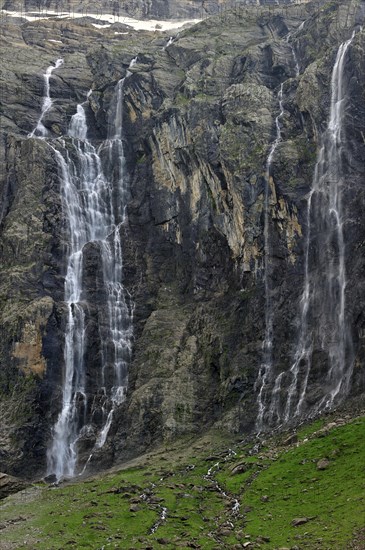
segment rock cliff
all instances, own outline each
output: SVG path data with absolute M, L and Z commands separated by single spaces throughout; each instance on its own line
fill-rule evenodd
M 10 18 L 1 21 L 1 78 L 0 211 L 1 397 L 0 470 L 17 475 L 44 471 L 51 430 L 60 412 L 66 311 L 64 300 L 67 234 L 60 190 L 60 171 L 51 144 L 65 136 L 77 104 L 84 103 L 90 140 L 97 145 L 106 140 L 116 83 L 125 76 L 132 58 L 139 55 L 124 86 L 123 138 L 129 186 L 128 223 L 122 226 L 123 281 L 134 303 L 134 339 L 127 398 L 116 410 L 106 444 L 95 452 L 91 462 L 100 467 L 138 453 L 162 441 L 215 427 L 233 432 L 247 432 L 257 428 L 258 407 L 263 406 L 266 430 L 281 424 L 301 327 L 301 307 L 306 270 L 306 238 L 311 230 L 310 265 L 312 280 L 323 270 L 317 236 L 324 228 L 308 216 L 308 204 L 323 134 L 327 128 L 331 104 L 331 76 L 340 44 L 350 39 L 343 76 L 346 86 L 346 106 L 341 137 L 342 204 L 346 275 L 345 324 L 350 336 L 344 365 L 352 380 L 333 405 L 364 391 L 365 339 L 364 293 L 365 279 L 364 163 L 365 159 L 364 113 L 364 1 L 338 2 L 316 9 L 312 4 L 265 10 L 240 6 L 180 32 L 166 48 L 168 35 L 122 29 L 119 24 L 99 30 L 85 20 L 43 20 L 24 24 Z M 87 349 L 85 363 L 90 395 L 96 395 L 102 345 L 99 328 L 102 296 L 100 261 L 96 247 L 90 245 L 84 256 Z M 308 323 L 313 336 L 308 384 L 296 422 L 325 408 L 320 406 L 327 394 L 330 353 L 317 328 L 321 326 L 320 311 L 314 308 Z M 28 138 L 41 113 L 45 69 L 61 57 L 64 65 L 51 73 L 50 90 L 53 104 L 42 120 L 50 139 Z M 270 331 L 270 378 L 260 382 L 264 345 Z M 79 438 L 80 462 L 86 459 L 95 442 L 95 433 Z M 268 171 L 268 159 L 277 138 L 276 146 Z M 286 380 L 280 387 L 275 383 L 280 375 Z M 299 384 L 307 374 L 299 368 Z M 338 257 L 337 243 L 332 243 L 334 257 Z

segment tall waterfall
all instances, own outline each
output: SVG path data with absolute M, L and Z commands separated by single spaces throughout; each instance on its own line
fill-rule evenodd
M 284 115 L 284 105 L 283 100 L 284 82 L 282 82 L 278 93 L 279 113 L 275 119 L 276 135 L 275 139 L 272 144 L 266 161 L 265 180 L 264 209 L 264 271 L 265 307 L 265 333 L 262 348 L 262 360 L 254 388 L 258 393 L 257 402 L 258 406 L 258 410 L 256 422 L 256 428 L 259 433 L 264 428 L 264 418 L 267 411 L 268 393 L 271 391 L 270 386 L 272 382 L 274 368 L 272 355 L 274 322 L 274 315 L 272 297 L 272 290 L 270 282 L 271 274 L 271 255 L 270 232 L 270 196 L 275 193 L 275 188 L 272 176 L 272 164 L 277 149 L 282 139 L 281 130 L 281 121 Z M 294 46 L 290 43 L 293 33 L 289 32 L 286 37 L 286 42 L 290 48 L 294 63 L 295 75 L 297 78 L 300 73 L 300 68 Z M 280 392 L 282 378 L 284 373 L 283 373 L 276 379 L 272 394 L 271 400 L 275 401 Z M 304 21 L 295 31 L 296 34 L 304 27 Z M 272 406 L 269 411 L 269 417 L 273 416 Z
M 279 107 L 279 113 L 275 120 L 276 132 L 276 138 L 271 147 L 268 157 L 266 167 L 266 179 L 264 209 L 264 243 L 265 255 L 264 274 L 265 296 L 265 333 L 263 345 L 263 359 L 255 385 L 255 390 L 259 389 L 257 401 L 258 405 L 258 413 L 256 423 L 256 428 L 259 433 L 264 427 L 264 418 L 266 413 L 268 413 L 268 422 L 272 423 L 280 396 L 282 379 L 284 375 L 283 371 L 276 379 L 272 391 L 270 387 L 274 373 L 274 367 L 272 358 L 273 336 L 274 323 L 273 314 L 273 305 L 271 296 L 272 290 L 270 286 L 270 276 L 271 272 L 270 263 L 270 258 L 271 254 L 270 245 L 269 209 L 270 209 L 269 199 L 270 193 L 275 192 L 275 189 L 271 174 L 272 163 L 278 146 L 282 138 L 280 122 L 284 114 L 283 94 L 284 82 L 280 86 L 278 95 Z M 286 42 L 290 48 L 294 63 L 295 72 L 295 76 L 298 77 L 300 73 L 300 69 L 298 60 L 294 46 L 290 43 L 293 33 L 289 32 L 286 38 Z M 299 32 L 304 27 L 304 21 L 295 32 Z M 271 392 L 271 396 L 266 395 Z
M 270 225 L 269 221 L 270 213 L 270 197 L 274 189 L 274 185 L 271 174 L 272 164 L 276 150 L 281 140 L 281 129 L 280 122 L 284 114 L 283 95 L 283 84 L 282 82 L 278 95 L 279 107 L 280 111 L 275 120 L 276 132 L 276 137 L 270 149 L 266 164 L 264 206 L 264 277 L 265 299 L 265 334 L 262 348 L 263 358 L 255 385 L 255 389 L 259 391 L 257 400 L 258 406 L 258 414 L 256 423 L 256 427 L 259 432 L 262 429 L 265 409 L 265 395 L 266 387 L 271 377 L 273 368 L 272 359 L 273 333 L 273 318 L 272 289 L 270 283 L 271 268 L 270 263 L 271 256 L 270 235 Z
M 87 117 L 83 104 L 77 106 L 77 112 L 72 118 L 67 137 L 52 144 L 59 167 L 63 212 L 67 222 L 68 244 L 64 298 L 67 308 L 67 321 L 64 350 L 64 372 L 62 392 L 62 408 L 53 430 L 51 443 L 47 454 L 49 474 L 55 474 L 57 479 L 74 476 L 78 469 L 78 444 L 83 436 L 94 433 L 94 450 L 104 445 L 111 425 L 115 407 L 125 400 L 128 378 L 128 364 L 131 355 L 133 304 L 123 284 L 123 261 L 120 231 L 126 220 L 126 204 L 128 188 L 123 141 L 123 107 L 125 79 L 132 74 L 128 71 L 116 86 L 109 122 L 108 138 L 97 148 L 88 139 Z M 100 366 L 97 395 L 89 400 L 88 384 L 97 382 L 87 380 L 88 367 L 85 357 L 88 343 L 86 322 L 90 303 L 86 303 L 83 270 L 86 251 L 90 244 L 97 248 L 102 275 L 102 303 L 92 305 L 97 309 L 98 327 L 100 342 Z
M 344 226 L 345 220 L 342 203 L 344 138 L 343 130 L 346 102 L 346 84 L 344 80 L 344 70 L 347 51 L 355 35 L 353 32 L 352 37 L 339 46 L 331 78 L 331 102 L 328 126 L 322 137 L 322 141 L 317 158 L 311 191 L 308 198 L 306 215 L 307 221 L 307 230 L 304 259 L 304 282 L 300 305 L 300 331 L 293 363 L 288 373 L 282 371 L 277 377 L 272 391 L 269 412 L 269 422 L 287 421 L 303 412 L 312 365 L 312 357 L 315 347 L 326 357 L 327 372 L 322 387 L 323 396 L 312 409 L 316 411 L 333 406 L 337 397 L 347 393 L 352 373 L 352 344 L 345 316 L 345 298 L 346 280 Z M 281 402 L 284 383 L 286 381 L 287 391 L 285 403 Z
M 329 120 L 317 158 L 312 187 L 307 203 L 307 236 L 305 250 L 305 262 L 304 285 L 301 301 L 300 329 L 299 340 L 293 365 L 290 370 L 291 378 L 284 416 L 286 422 L 291 416 L 300 414 L 303 409 L 312 362 L 312 354 L 315 341 L 326 355 L 328 368 L 323 391 L 324 395 L 317 406 L 317 410 L 333 405 L 338 394 L 347 393 L 352 371 L 352 343 L 345 317 L 345 298 L 346 280 L 344 226 L 345 220 L 342 202 L 343 174 L 342 162 L 344 142 L 343 128 L 346 102 L 346 84 L 344 80 L 344 70 L 347 51 L 355 35 L 353 32 L 352 37 L 339 46 L 331 78 L 331 103 Z M 316 263 L 311 266 L 312 252 L 315 251 Z M 316 319 L 315 323 L 310 323 L 310 314 L 312 319 Z

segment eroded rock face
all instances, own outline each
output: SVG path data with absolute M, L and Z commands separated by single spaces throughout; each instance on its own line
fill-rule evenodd
M 278 91 L 283 83 L 283 114 L 280 121 L 281 137 L 272 162 L 268 215 L 270 234 L 270 284 L 273 307 L 273 362 L 276 374 L 290 370 L 297 345 L 304 274 L 307 205 L 320 139 L 328 121 L 331 73 L 340 42 L 348 38 L 364 16 L 361 10 L 348 12 L 346 2 L 312 14 L 312 6 L 261 13 L 242 9 L 204 22 L 182 33 L 164 50 L 168 36 L 146 33 L 115 34 L 114 27 L 102 30 L 74 21 L 45 21 L 40 24 L 2 25 L 0 38 L 5 61 L 2 77 L 1 206 L 0 246 L 2 261 L 0 273 L 1 326 L 0 372 L 4 426 L 0 434 L 0 468 L 16 474 L 43 470 L 50 431 L 60 410 L 66 312 L 63 297 L 65 271 L 66 227 L 60 196 L 59 172 L 53 151 L 46 141 L 27 137 L 39 119 L 44 85 L 42 73 L 60 57 L 65 63 L 51 75 L 52 107 L 43 121 L 52 138 L 64 136 L 77 104 L 85 101 L 90 137 L 98 144 L 108 135 L 107 122 L 115 86 L 137 53 L 139 58 L 124 88 L 124 146 L 130 186 L 128 225 L 123 228 L 124 282 L 135 302 L 133 359 L 129 369 L 128 399 L 117 409 L 106 446 L 94 455 L 99 466 L 139 453 L 155 443 L 215 426 L 235 433 L 253 430 L 257 415 L 257 379 L 262 360 L 262 344 L 265 337 L 265 195 L 267 158 L 277 132 L 275 120 L 279 113 Z M 349 50 L 345 70 L 349 99 L 344 127 L 346 186 L 343 193 L 347 271 L 346 314 L 352 337 L 354 363 L 351 390 L 355 395 L 364 390 L 365 319 L 363 314 L 365 243 L 363 172 L 365 153 L 362 133 L 364 117 L 364 32 L 357 32 Z M 87 376 L 96 382 L 100 359 L 100 339 L 96 306 L 102 298 L 97 250 L 89 246 L 82 272 L 87 284 Z M 323 396 L 324 373 L 327 369 L 325 355 L 316 347 L 303 412 L 309 415 Z M 81 458 L 88 456 L 91 443 L 84 439 Z

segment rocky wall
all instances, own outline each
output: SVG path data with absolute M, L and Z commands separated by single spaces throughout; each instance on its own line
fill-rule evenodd
M 46 21 L 40 24 L 2 25 L 0 41 L 7 62 L 1 72 L 1 214 L 0 247 L 2 262 L 0 273 L 1 326 L 1 401 L 6 421 L 1 436 L 0 470 L 23 475 L 43 471 L 50 430 L 60 409 L 65 321 L 63 286 L 65 271 L 65 223 L 60 202 L 58 170 L 52 150 L 45 141 L 27 138 L 38 119 L 43 95 L 42 72 L 61 56 L 65 63 L 50 80 L 53 105 L 44 122 L 54 140 L 65 134 L 72 115 L 89 90 L 93 90 L 86 105 L 90 135 L 97 144 L 106 137 L 108 115 L 115 85 L 137 53 L 139 57 L 125 86 L 124 137 L 130 192 L 127 226 L 123 229 L 124 282 L 134 301 L 134 349 L 127 400 L 117 412 L 106 446 L 93 457 L 95 466 L 104 466 L 177 436 L 199 432 L 213 425 L 235 433 L 253 430 L 257 414 L 257 380 L 265 331 L 265 190 L 267 158 L 277 131 L 275 120 L 279 113 L 278 91 L 283 83 L 283 112 L 280 139 L 273 161 L 270 184 L 269 217 L 270 245 L 269 274 L 273 305 L 273 360 L 277 373 L 290 370 L 298 339 L 300 299 L 303 287 L 307 197 L 310 191 L 320 138 L 328 120 L 331 71 L 339 45 L 363 19 L 362 2 L 349 11 L 347 3 L 330 3 L 319 14 L 309 6 L 302 29 L 303 10 L 263 14 L 244 9 L 207 20 L 183 32 L 164 50 L 168 36 L 142 32 L 119 35 L 113 28 L 101 30 L 75 21 Z M 350 48 L 346 69 L 350 98 L 346 120 L 346 185 L 343 196 L 346 217 L 347 321 L 352 333 L 354 365 L 352 392 L 357 395 L 364 390 L 365 326 L 363 307 L 365 226 L 363 221 L 364 111 L 364 32 L 358 32 Z M 320 352 L 314 356 L 306 407 L 308 413 L 320 394 L 324 365 Z M 98 299 L 98 257 L 91 249 L 83 272 L 91 288 L 86 298 L 91 304 Z M 96 336 L 88 350 L 88 376 L 96 378 L 98 347 L 96 319 L 91 307 L 88 331 Z

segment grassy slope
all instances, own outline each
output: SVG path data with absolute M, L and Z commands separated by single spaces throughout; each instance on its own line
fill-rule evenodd
M 299 445 L 283 446 L 277 441 L 270 441 L 256 453 L 252 444 L 231 443 L 236 455 L 228 453 L 229 444 L 212 434 L 195 443 L 190 442 L 149 455 L 128 468 L 84 481 L 53 488 L 39 486 L 5 499 L 1 510 L 1 534 L 0 549 L 29 548 L 46 549 L 76 548 L 107 549 L 202 547 L 206 549 L 240 548 L 251 540 L 251 546 L 272 549 L 283 547 L 289 548 L 348 549 L 354 533 L 363 527 L 365 512 L 364 470 L 365 458 L 365 416 L 323 433 L 318 430 L 318 423 L 299 433 Z M 300 517 L 311 518 L 305 524 L 295 527 L 291 525 L 292 519 Z M 317 470 L 317 461 L 325 457 L 330 460 L 326 470 Z M 167 507 L 167 518 L 151 533 L 162 512 L 162 507 Z M 238 514 L 231 513 L 236 498 L 241 502 Z M 224 491 L 225 496 L 214 487 L 215 480 Z M 233 475 L 232 470 L 238 465 L 241 472 Z M 211 466 L 213 474 L 207 478 L 206 473 Z

